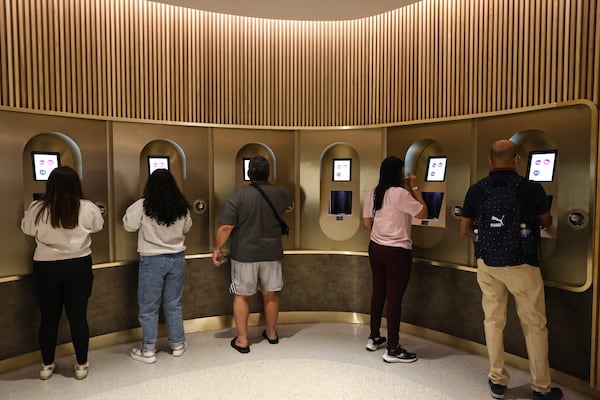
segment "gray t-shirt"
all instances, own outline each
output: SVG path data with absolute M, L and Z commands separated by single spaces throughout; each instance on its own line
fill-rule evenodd
M 246 185 L 238 188 L 233 192 L 220 214 L 219 223 L 234 226 L 230 238 L 230 244 L 231 258 L 241 262 L 274 261 L 283 259 L 283 248 L 281 236 L 281 227 L 268 204 L 259 191 L 250 185 Z M 292 206 L 292 196 L 287 190 L 280 186 L 267 183 L 258 183 L 280 215 L 287 209 Z

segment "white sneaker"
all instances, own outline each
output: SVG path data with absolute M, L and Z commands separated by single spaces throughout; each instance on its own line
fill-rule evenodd
M 46 380 L 50 378 L 52 376 L 55 369 L 55 363 L 53 363 L 49 365 L 44 365 L 43 363 L 39 373 L 39 379 L 42 380 Z
M 86 378 L 88 374 L 89 366 L 89 361 L 84 364 L 79 364 L 76 362 L 74 366 L 75 377 L 77 380 L 81 380 Z
M 369 337 L 367 343 L 365 347 L 368 351 L 375 351 L 382 347 L 386 342 L 387 341 L 386 337 L 379 337 L 375 338 Z
M 186 341 L 183 342 L 183 343 L 179 345 L 172 349 L 172 354 L 174 357 L 178 357 L 182 356 L 188 347 L 188 345 Z
M 149 350 L 142 351 L 140 348 L 133 348 L 130 352 L 130 356 L 135 360 L 143 362 L 149 364 L 155 363 L 157 359 L 156 358 L 155 351 Z

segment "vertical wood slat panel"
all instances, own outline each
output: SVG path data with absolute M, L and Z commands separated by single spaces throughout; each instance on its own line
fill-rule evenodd
M 5 8 L 9 6 L 4 1 L 0 6 L 0 21 L 3 21 L 0 25 L 0 93 L 2 104 L 8 99 L 8 90 L 10 83 L 8 75 L 8 69 L 7 65 L 8 61 L 8 55 L 6 50 L 1 50 L 2 49 L 8 49 L 10 42 L 7 38 L 7 25 L 8 20 Z
M 593 0 L 494 0 L 489 2 L 425 0 L 381 15 L 350 21 L 280 21 L 230 16 L 137 0 L 0 0 L 0 106 L 104 116 L 217 124 L 284 126 L 340 126 L 365 125 L 477 113 L 585 98 L 598 103 L 599 70 L 598 7 Z
M 595 41 L 594 50 L 594 66 L 590 70 L 591 76 L 589 80 L 590 82 L 594 82 L 593 87 L 593 94 L 591 98 L 596 104 L 600 104 L 600 6 L 595 2 L 591 2 L 592 6 L 596 8 L 595 13 L 591 11 L 590 15 L 593 15 L 595 18 L 595 32 L 591 32 L 590 34 L 593 35 Z
M 11 51 L 9 54 L 10 59 L 9 66 L 9 79 L 11 83 L 10 88 L 11 99 L 10 106 L 19 106 L 21 97 L 20 90 L 21 85 L 20 78 L 20 72 L 21 70 L 18 64 L 19 58 L 19 43 L 21 43 L 18 36 L 18 27 L 19 23 L 18 18 L 17 0 L 12 0 L 10 7 L 11 14 L 9 18 L 7 18 L 7 28 L 10 23 L 11 30 L 9 31 L 11 34 L 9 38 L 9 47 Z

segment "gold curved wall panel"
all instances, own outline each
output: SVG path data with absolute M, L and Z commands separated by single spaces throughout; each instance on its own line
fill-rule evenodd
M 385 14 L 352 21 L 289 21 L 230 16 L 139 0 L 0 0 L 0 107 L 92 115 L 111 118 L 127 118 L 225 125 L 300 127 L 353 126 L 385 124 L 489 112 L 580 99 L 599 102 L 600 52 L 599 8 L 596 0 L 489 0 L 422 1 Z

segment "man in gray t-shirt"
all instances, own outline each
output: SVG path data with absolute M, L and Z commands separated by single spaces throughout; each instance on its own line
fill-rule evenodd
M 283 257 L 282 232 L 281 226 L 273 211 L 261 193 L 253 184 L 257 184 L 271 202 L 276 211 L 280 216 L 293 205 L 291 194 L 282 187 L 269 183 L 269 163 L 263 156 L 254 156 L 250 161 L 248 174 L 253 183 L 236 189 L 231 195 L 219 217 L 219 225 L 216 234 L 213 252 L 213 264 L 220 268 L 223 258 L 222 247 L 230 237 L 231 257 L 231 280 L 230 291 L 234 296 L 233 309 L 238 335 L 231 342 L 231 346 L 241 353 L 248 353 L 250 349 L 248 342 L 247 324 L 249 313 L 248 298 L 260 290 L 263 297 L 266 328 L 261 335 L 272 344 L 279 343 L 276 328 L 279 306 L 279 293 L 283 285 L 281 269 L 281 261 Z

